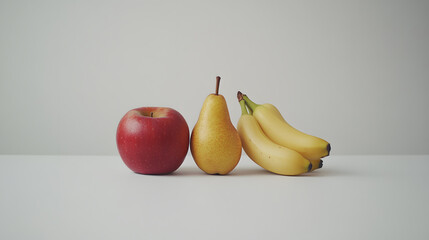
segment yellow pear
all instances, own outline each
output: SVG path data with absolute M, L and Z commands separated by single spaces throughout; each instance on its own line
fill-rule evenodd
M 190 147 L 193 158 L 200 169 L 209 174 L 227 174 L 233 170 L 240 160 L 242 149 L 241 141 L 238 132 L 231 122 L 226 102 L 224 97 L 218 93 L 219 91 L 220 77 L 216 77 L 216 93 L 208 95 L 204 102 L 197 122 L 191 134 Z

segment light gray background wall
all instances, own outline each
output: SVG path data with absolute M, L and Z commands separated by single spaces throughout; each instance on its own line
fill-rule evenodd
M 276 105 L 291 124 L 305 132 L 325 138 L 333 144 L 333 154 L 429 154 L 429 95 L 429 1 L 190 1 L 8 1 L 0 0 L 0 154 L 117 154 L 115 139 L 116 125 L 128 109 L 143 106 L 170 106 L 181 112 L 192 129 L 197 120 L 200 109 L 206 96 L 214 90 L 216 74 L 222 76 L 221 93 L 226 97 L 233 123 L 237 123 L 240 113 L 239 106 L 235 98 L 237 90 L 242 90 L 259 103 L 268 102 Z

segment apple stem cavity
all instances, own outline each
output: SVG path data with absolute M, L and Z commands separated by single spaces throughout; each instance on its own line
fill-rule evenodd
M 150 115 L 150 117 L 153 117 L 153 112 L 151 112 Z
M 215 94 L 218 95 L 219 94 L 219 90 L 220 80 L 221 79 L 220 76 L 217 76 L 216 79 L 216 89 Z

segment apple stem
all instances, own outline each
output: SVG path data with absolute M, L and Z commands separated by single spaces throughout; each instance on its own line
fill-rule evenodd
M 153 117 L 153 112 L 151 112 L 150 115 L 150 117 Z
M 218 95 L 219 91 L 220 79 L 221 79 L 220 76 L 217 76 L 216 79 L 216 90 L 215 94 Z

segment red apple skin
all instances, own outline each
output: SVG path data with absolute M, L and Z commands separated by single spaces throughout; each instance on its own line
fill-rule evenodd
M 116 136 L 117 146 L 121 158 L 128 168 L 137 173 L 144 174 L 168 174 L 173 172 L 179 168 L 183 162 L 188 151 L 189 143 L 189 128 L 183 116 L 177 111 L 171 108 L 163 107 L 143 107 L 129 110 L 120 121 L 118 125 Z M 150 117 L 151 113 L 153 113 L 153 117 Z

